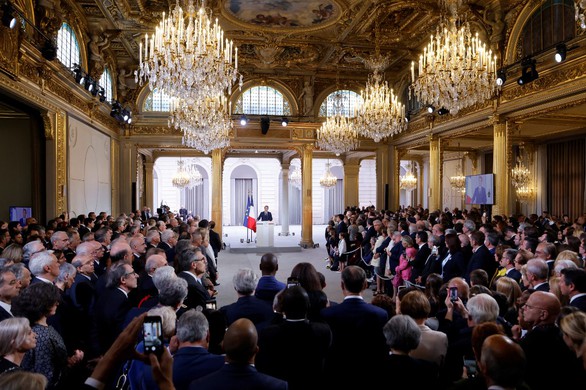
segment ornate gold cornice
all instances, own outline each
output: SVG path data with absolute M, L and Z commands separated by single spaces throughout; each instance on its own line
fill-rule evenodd
M 45 112 L 41 115 L 43 122 L 45 138 L 47 140 L 54 140 L 56 131 L 55 130 L 55 126 L 53 122 L 53 116 Z

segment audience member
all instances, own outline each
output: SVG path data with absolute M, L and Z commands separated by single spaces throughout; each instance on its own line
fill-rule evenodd
M 36 347 L 36 335 L 32 330 L 28 319 L 23 317 L 11 317 L 0 321 L 0 374 L 2 374 L 20 369 L 22 361 L 26 352 Z
M 260 260 L 260 268 L 262 275 L 259 280 L 254 294 L 257 298 L 268 301 L 272 304 L 275 295 L 286 287 L 285 283 L 278 280 L 275 275 L 278 270 L 278 260 L 275 254 L 269 253 L 265 253 Z

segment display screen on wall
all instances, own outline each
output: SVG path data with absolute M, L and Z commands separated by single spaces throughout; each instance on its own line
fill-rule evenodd
M 31 207 L 21 206 L 11 206 L 10 208 L 9 206 L 9 211 L 10 221 L 19 221 L 22 226 L 26 225 L 26 219 L 32 216 L 32 209 Z
M 482 174 L 480 175 L 472 175 L 466 176 L 465 204 L 470 205 L 474 204 L 481 205 L 494 205 L 494 174 Z

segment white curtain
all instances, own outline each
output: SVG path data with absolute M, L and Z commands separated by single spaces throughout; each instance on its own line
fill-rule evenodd
M 209 208 L 209 179 L 204 179 L 202 184 L 198 186 L 190 188 L 185 188 L 181 193 L 181 204 L 188 210 L 188 214 L 191 214 L 195 216 L 199 216 L 203 219 L 209 219 L 211 215 Z
M 246 210 L 248 195 L 253 196 L 253 203 L 255 207 L 255 213 L 258 214 L 258 209 L 257 200 L 254 196 L 253 187 L 253 179 L 240 179 L 236 178 L 234 184 L 234 201 L 233 208 L 235 212 L 234 213 L 230 224 L 235 226 L 244 224 L 243 223 Z M 254 215 L 255 219 L 258 215 Z
M 301 189 L 289 184 L 289 198 L 288 196 L 289 204 L 289 225 L 301 225 Z
M 338 179 L 336 184 L 333 188 L 324 191 L 324 213 L 323 217 L 324 219 L 324 223 L 327 223 L 333 215 L 343 213 L 345 208 L 343 204 L 343 179 Z

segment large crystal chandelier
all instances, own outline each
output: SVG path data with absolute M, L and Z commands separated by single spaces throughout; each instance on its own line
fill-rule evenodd
M 522 143 L 519 147 L 519 154 L 517 157 L 517 162 L 515 166 L 511 171 L 511 182 L 513 186 L 517 189 L 528 186 L 530 179 L 531 172 L 526 166 L 523 161 L 524 155 L 524 146 Z
M 575 17 L 576 21 L 580 26 L 582 30 L 586 30 L 586 0 L 575 0 Z
M 447 7 L 453 12 L 451 17 L 442 17 L 435 36 L 432 35 L 429 43 L 420 56 L 417 69 L 413 61 L 411 68 L 412 85 L 410 87 L 410 96 L 414 95 L 423 104 L 431 105 L 437 108 L 444 108 L 454 115 L 462 109 L 484 101 L 492 97 L 496 89 L 496 57 L 479 38 L 478 33 L 472 35 L 468 22 L 459 23 L 452 1 L 445 1 Z
M 186 187 L 189 185 L 190 181 L 190 176 L 186 169 L 185 168 L 184 163 L 180 158 L 178 162 L 178 169 L 172 178 L 172 185 L 177 188 L 181 189 Z
M 453 176 L 449 177 L 449 181 L 452 188 L 457 191 L 464 193 L 465 191 L 465 177 L 463 174 L 462 164 L 462 160 L 461 156 L 458 160 L 458 162 L 456 170 L 456 174 Z M 460 145 L 458 143 L 458 149 Z
M 333 152 L 338 156 L 342 153 L 356 149 L 359 144 L 357 137 L 357 133 L 349 118 L 344 113 L 344 105 L 343 103 L 344 97 L 342 93 L 338 91 L 334 96 L 333 101 L 333 107 L 334 115 L 329 116 L 317 131 L 317 138 L 316 145 L 322 150 Z
M 405 175 L 400 177 L 400 188 L 405 190 L 407 191 L 411 191 L 415 189 L 417 185 L 417 178 L 415 177 L 411 171 L 411 166 L 408 166 L 408 170 Z
M 332 174 L 330 169 L 331 165 L 332 164 L 328 161 L 326 164 L 326 170 L 323 175 L 320 179 L 320 185 L 326 189 L 329 189 L 333 187 L 337 184 L 337 177 Z
M 532 200 L 534 196 L 534 192 L 533 188 L 529 185 L 525 185 L 527 186 L 523 186 L 516 189 L 516 195 L 519 202 L 523 203 L 527 203 Z
M 233 42 L 224 37 L 224 32 L 217 20 L 212 24 L 210 16 L 206 11 L 203 2 L 197 13 L 193 0 L 189 0 L 186 13 L 178 1 L 168 16 L 164 15 L 152 36 L 145 34 L 144 41 L 139 44 L 139 68 L 135 75 L 140 85 L 148 79 L 151 89 L 160 89 L 170 96 L 193 100 L 221 95 L 227 91 L 230 95 L 232 86 L 238 77 L 238 49 L 234 47 Z
M 197 166 L 194 162 L 192 162 L 188 169 L 189 175 L 189 187 L 193 188 L 194 187 L 201 185 L 203 182 L 203 177 Z
M 295 187 L 299 189 L 301 189 L 302 185 L 302 173 L 300 167 L 295 167 L 289 176 L 289 182 Z
M 355 124 L 359 134 L 372 139 L 377 142 L 385 138 L 399 133 L 405 129 L 407 125 L 405 121 L 405 106 L 399 102 L 392 89 L 389 89 L 387 81 L 383 81 L 383 73 L 388 66 L 390 61 L 390 55 L 382 56 L 380 53 L 379 42 L 380 42 L 378 21 L 375 33 L 375 55 L 367 59 L 364 59 L 365 66 L 374 72 L 368 78 L 365 89 L 361 93 L 363 104 L 356 111 L 356 120 Z

